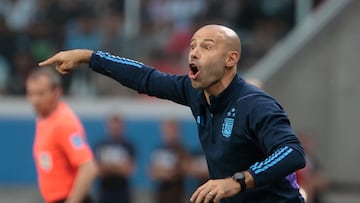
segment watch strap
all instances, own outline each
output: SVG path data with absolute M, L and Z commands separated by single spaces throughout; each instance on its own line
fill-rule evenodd
M 239 183 L 241 187 L 241 192 L 245 191 L 246 189 L 245 174 L 242 172 L 238 172 L 233 175 L 233 179 Z

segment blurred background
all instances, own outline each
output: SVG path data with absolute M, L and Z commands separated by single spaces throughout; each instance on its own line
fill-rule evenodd
M 187 57 L 189 41 L 194 31 L 202 25 L 215 23 L 229 26 L 237 31 L 242 41 L 242 54 L 239 65 L 239 75 L 259 83 L 284 106 L 307 151 L 309 167 L 298 172 L 299 180 L 307 194 L 315 194 L 320 199 L 312 202 L 345 203 L 360 202 L 360 176 L 357 171 L 360 166 L 359 149 L 360 138 L 357 127 L 360 122 L 360 93 L 358 84 L 360 43 L 360 1 L 352 0 L 159 0 L 0 0 L 0 202 L 41 202 L 36 183 L 36 175 L 32 157 L 32 146 L 34 131 L 34 115 L 25 98 L 25 78 L 38 62 L 61 50 L 79 48 L 105 51 L 144 62 L 168 73 L 186 74 L 188 70 Z M 177 121 L 181 144 L 189 154 L 201 151 L 197 137 L 196 126 L 188 109 L 169 102 L 138 94 L 98 74 L 93 73 L 85 67 L 62 77 L 66 100 L 79 115 L 85 126 L 90 145 L 94 147 L 106 135 L 106 120 L 110 114 L 118 114 L 122 119 L 126 137 L 134 147 L 136 168 L 130 179 L 133 203 L 151 202 L 156 186 L 148 171 L 151 159 L 150 154 L 162 141 L 161 123 L 170 118 Z M 184 198 L 188 198 L 195 187 L 194 177 L 185 176 L 185 193 Z M 95 183 L 92 194 L 97 196 L 97 187 Z

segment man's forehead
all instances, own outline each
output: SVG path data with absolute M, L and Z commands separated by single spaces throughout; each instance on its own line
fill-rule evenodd
M 43 86 L 47 85 L 51 86 L 51 82 L 49 78 L 47 76 L 43 75 L 39 75 L 36 77 L 32 77 L 28 78 L 27 83 L 28 85 L 32 84 L 33 85 Z
M 201 28 L 194 34 L 191 40 L 192 41 L 196 40 L 197 41 L 205 41 L 214 42 L 219 41 L 225 39 L 225 33 L 221 30 L 213 28 Z

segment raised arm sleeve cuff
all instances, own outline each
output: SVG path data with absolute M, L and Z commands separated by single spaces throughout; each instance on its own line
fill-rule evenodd
M 249 172 L 253 176 L 256 187 L 264 186 L 273 182 L 280 179 L 284 178 L 299 169 L 303 168 L 305 165 L 305 158 L 303 153 L 295 148 L 290 146 L 284 146 L 278 149 L 264 160 L 260 162 L 257 162 L 250 167 Z

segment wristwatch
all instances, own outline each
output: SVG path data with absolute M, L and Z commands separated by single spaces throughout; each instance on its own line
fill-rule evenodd
M 245 191 L 246 190 L 245 175 L 243 172 L 237 172 L 231 177 L 240 184 L 241 188 L 241 192 Z

